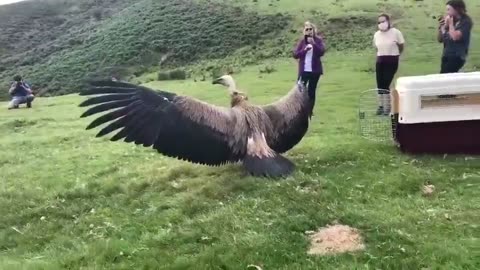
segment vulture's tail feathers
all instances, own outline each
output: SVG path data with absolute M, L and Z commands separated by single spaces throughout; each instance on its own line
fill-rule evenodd
M 263 177 L 270 177 L 274 178 L 281 177 L 285 177 L 294 172 L 295 166 L 291 161 L 276 152 L 273 157 L 262 157 L 262 158 L 255 156 L 247 155 L 243 161 L 243 165 L 247 172 L 254 176 Z

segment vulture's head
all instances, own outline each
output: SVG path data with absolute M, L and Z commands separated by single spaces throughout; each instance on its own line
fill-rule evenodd
M 238 101 L 243 100 L 248 100 L 248 98 L 246 94 L 240 91 L 236 88 L 236 85 L 234 80 L 232 76 L 228 75 L 224 75 L 212 81 L 212 84 L 219 84 L 224 86 L 227 87 L 232 98 L 233 99 L 237 99 Z
M 225 86 L 229 88 L 236 88 L 236 85 L 234 80 L 232 76 L 228 75 L 224 75 L 212 81 L 212 84 L 219 84 Z

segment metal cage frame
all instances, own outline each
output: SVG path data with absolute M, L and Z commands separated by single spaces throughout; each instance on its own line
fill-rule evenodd
M 377 94 L 380 89 L 376 88 L 361 91 L 358 100 L 358 130 L 361 137 L 371 141 L 383 143 L 394 143 L 395 131 L 396 131 L 395 124 L 393 119 L 394 117 L 391 112 L 387 115 L 376 115 L 376 110 L 378 106 Z M 390 90 L 388 90 L 390 99 Z

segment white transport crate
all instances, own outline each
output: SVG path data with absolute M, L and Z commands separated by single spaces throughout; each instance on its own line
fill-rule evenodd
M 398 119 L 399 123 L 424 123 L 454 121 L 471 120 L 480 120 L 480 72 L 471 72 L 469 73 L 456 73 L 401 77 L 397 79 L 395 88 L 398 93 Z

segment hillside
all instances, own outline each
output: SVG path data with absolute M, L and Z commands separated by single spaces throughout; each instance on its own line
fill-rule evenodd
M 331 1 L 331 6 L 327 9 L 319 5 L 310 10 L 298 10 L 287 0 L 287 6 L 282 6 L 285 1 L 253 1 L 246 6 L 240 1 L 220 1 L 186 0 L 177 1 L 157 0 L 104 0 L 100 1 L 46 0 L 36 0 L 0 7 L 0 85 L 7 87 L 14 73 L 24 74 L 37 90 L 49 95 L 55 95 L 76 92 L 91 78 L 114 76 L 130 80 L 146 72 L 170 71 L 179 68 L 181 78 L 198 76 L 209 77 L 213 74 L 237 69 L 247 64 L 257 64 L 263 60 L 289 56 L 300 31 L 298 17 L 286 11 L 292 9 L 308 19 L 323 18 L 318 22 L 321 32 L 325 37 L 329 50 L 361 50 L 370 46 L 369 29 L 375 20 L 376 10 L 380 8 L 392 10 L 399 17 L 403 12 L 401 6 L 384 2 L 358 9 L 354 12 L 344 12 L 356 8 L 347 2 Z M 7 95 L 2 90 L 0 98 Z
M 297 64 L 289 57 L 304 20 L 317 21 L 330 49 L 324 57 L 325 75 L 320 79 L 314 116 L 305 138 L 285 155 L 297 164 L 297 172 L 287 179 L 269 180 L 243 176 L 240 166 L 206 167 L 165 157 L 150 149 L 94 137 L 98 130 L 84 130 L 93 118 L 78 118 L 86 108 L 77 107 L 84 99 L 76 94 L 36 98 L 32 109 L 0 110 L 0 269 L 191 269 L 208 270 L 259 269 L 268 270 L 435 269 L 462 270 L 479 269 L 478 244 L 480 193 L 480 159 L 472 156 L 413 156 L 400 153 L 391 142 L 379 143 L 366 140 L 359 135 L 358 110 L 360 94 L 375 86 L 374 59 L 371 38 L 376 28 L 374 21 L 378 13 L 385 11 L 394 14 L 395 25 L 404 32 L 407 43 L 397 76 L 438 73 L 442 46 L 435 41 L 435 16 L 445 11 L 441 1 L 355 0 L 300 1 L 296 0 L 217 0 L 192 2 L 203 17 L 199 18 L 182 1 L 175 5 L 159 0 L 149 2 L 161 19 L 176 24 L 160 30 L 164 40 L 146 27 L 143 18 L 151 18 L 145 1 L 121 2 L 100 20 L 87 19 L 94 5 L 88 4 L 77 23 L 78 31 L 71 38 L 89 27 L 97 26 L 83 44 L 70 45 L 46 57 L 50 64 L 42 62 L 21 67 L 30 81 L 43 83 L 55 93 L 67 93 L 76 89 L 59 88 L 60 74 L 79 83 L 89 76 L 107 74 L 109 64 L 125 77 L 149 87 L 192 96 L 213 104 L 229 106 L 226 90 L 211 83 L 209 75 L 232 67 L 239 87 L 247 92 L 252 103 L 265 104 L 283 96 L 295 81 Z M 200 20 L 222 18 L 221 24 L 205 22 L 206 26 L 220 28 L 207 36 L 224 38 L 216 49 L 225 57 L 218 57 L 207 49 L 199 49 L 195 64 L 181 55 L 192 49 L 193 42 L 175 43 L 170 48 L 185 47 L 161 66 L 133 61 L 136 42 L 148 48 L 150 38 L 164 42 L 178 41 L 182 35 L 173 35 L 180 26 L 191 35 L 190 24 L 179 19 Z M 365 248 L 361 251 L 324 256 L 308 254 L 311 244 L 308 233 L 336 222 L 359 229 Z M 474 27 L 471 51 L 465 70 L 470 71 L 480 66 L 480 27 Z M 158 81 L 159 71 L 178 69 L 187 69 L 191 79 Z M 230 12 L 241 12 L 242 17 L 226 18 L 227 11 L 218 11 L 219 17 L 207 16 L 204 8 L 226 4 Z M 230 45 L 232 29 L 240 29 L 238 25 L 247 27 L 240 35 L 250 36 L 251 40 L 239 45 Z M 90 64 L 118 51 L 130 56 L 110 58 L 99 68 Z M 480 4 L 472 1 L 468 10 L 473 18 L 480 18 Z M 185 15 L 168 16 L 160 10 L 174 10 L 185 10 Z M 434 185 L 434 191 L 427 196 L 423 192 L 424 185 Z M 10 6 L 9 14 L 20 12 L 19 6 Z M 249 30 L 250 21 L 260 28 Z M 95 1 L 106 8 L 107 2 Z M 8 69 L 2 73 L 8 81 Z M 0 108 L 6 108 L 6 102 L 0 102 Z M 38 31 L 38 38 L 48 34 Z M 74 2 L 62 1 L 68 6 Z M 199 32 L 204 26 L 196 25 Z M 207 78 L 201 81 L 202 72 Z
M 62 94 L 77 91 L 84 81 L 93 77 L 115 75 L 122 78 L 133 73 L 137 74 L 162 60 L 163 65 L 174 66 L 188 64 L 200 59 L 221 58 L 246 45 L 251 45 L 262 39 L 271 37 L 279 31 L 273 31 L 269 34 L 262 34 L 256 29 L 283 29 L 289 24 L 289 18 L 281 14 L 261 15 L 221 4 L 197 3 L 189 0 L 173 1 L 162 0 L 158 1 L 149 0 L 135 1 L 130 0 L 116 1 L 62 1 L 51 0 L 47 1 L 29 1 L 4 8 L 0 7 L 0 43 L 3 49 L 0 62 L 1 69 L 0 78 L 2 85 L 7 85 L 14 73 L 25 74 L 37 88 L 48 88 L 50 94 Z

